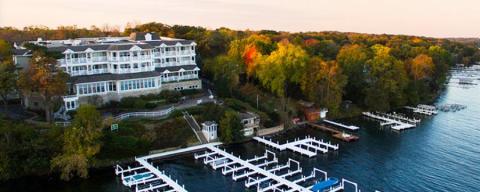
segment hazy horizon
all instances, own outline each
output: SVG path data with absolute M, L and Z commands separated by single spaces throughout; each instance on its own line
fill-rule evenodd
M 132 3 L 128 2 L 109 0 L 98 1 L 88 0 L 81 2 L 54 0 L 45 0 L 41 1 L 25 0 L 10 1 L 0 0 L 0 26 L 10 26 L 20 28 L 27 26 L 40 25 L 55 28 L 62 25 L 66 26 L 76 25 L 80 27 L 101 26 L 107 24 L 111 26 L 118 26 L 122 29 L 128 22 L 135 23 L 159 22 L 170 25 L 185 25 L 205 27 L 211 29 L 225 27 L 237 30 L 270 30 L 294 32 L 321 31 L 332 31 L 383 34 L 395 34 L 437 37 L 480 37 L 480 2 L 472 0 L 458 0 L 454 2 L 447 0 L 426 0 L 419 2 L 412 0 L 395 1 L 375 0 L 340 0 L 336 1 L 318 0 L 298 0 L 294 2 L 286 0 L 266 0 L 262 1 L 248 0 L 233 0 L 229 1 L 213 0 L 191 0 L 173 1 L 151 0 L 138 0 Z

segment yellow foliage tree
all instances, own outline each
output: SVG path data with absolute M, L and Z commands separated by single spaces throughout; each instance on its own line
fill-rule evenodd
M 432 59 L 429 55 L 421 54 L 417 56 L 410 62 L 409 71 L 411 76 L 412 76 L 415 81 L 424 79 L 431 76 L 433 74 L 434 70 L 434 64 Z

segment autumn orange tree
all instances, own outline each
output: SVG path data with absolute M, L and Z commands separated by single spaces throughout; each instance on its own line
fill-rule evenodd
M 434 65 L 433 61 L 431 57 L 425 54 L 421 54 L 417 56 L 410 62 L 409 70 L 410 68 L 410 74 L 413 78 L 414 81 L 416 81 L 424 79 L 431 76 L 433 74 L 434 70 Z
M 45 53 L 41 51 L 37 51 L 33 53 L 33 54 L 28 67 L 26 70 L 21 72 L 19 76 L 18 85 L 24 96 L 28 97 L 37 95 L 42 99 L 45 115 L 47 122 L 52 122 L 53 105 L 58 98 L 66 93 L 67 89 L 67 84 L 68 75 L 61 70 L 57 70 L 56 62 L 57 63 L 55 58 L 49 56 Z

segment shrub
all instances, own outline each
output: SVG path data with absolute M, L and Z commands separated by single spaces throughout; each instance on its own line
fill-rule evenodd
M 147 109 L 153 109 L 158 106 L 156 105 L 158 104 L 151 102 L 147 102 L 149 103 L 146 103 L 144 107 Z
M 124 97 L 126 98 L 122 98 L 120 102 L 120 107 L 125 108 L 133 108 L 136 100 L 138 98 L 130 97 Z
M 134 105 L 133 107 L 137 109 L 141 109 L 145 108 L 145 107 L 147 103 L 146 101 L 140 98 L 138 98 L 134 101 Z
M 167 102 L 171 103 L 175 103 L 178 102 L 181 96 L 180 92 L 176 91 L 167 90 L 163 91 L 159 94 L 160 98 L 167 100 Z
M 202 92 L 201 90 L 197 89 L 184 89 L 186 90 L 181 90 L 180 93 L 184 96 L 186 96 L 198 94 Z

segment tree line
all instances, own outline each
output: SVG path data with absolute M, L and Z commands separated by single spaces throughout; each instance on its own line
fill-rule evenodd
M 198 43 L 198 63 L 203 69 L 203 76 L 214 81 L 219 92 L 225 96 L 231 96 L 233 91 L 241 84 L 252 83 L 280 97 L 291 97 L 313 101 L 319 106 L 329 107 L 334 113 L 343 100 L 349 100 L 366 109 L 379 110 L 388 110 L 403 105 L 431 101 L 441 89 L 446 80 L 449 67 L 457 63 L 472 64 L 480 59 L 480 52 L 474 43 L 461 43 L 446 39 L 399 35 L 382 35 L 334 32 L 316 32 L 294 33 L 267 30 L 255 31 L 242 31 L 225 28 L 211 29 L 194 26 L 172 25 L 152 22 L 143 24 L 128 24 L 123 33 L 114 27 L 105 26 L 101 27 L 80 28 L 76 26 L 61 26 L 55 29 L 35 26 L 18 29 L 7 27 L 0 28 L 0 38 L 12 43 L 21 40 L 33 40 L 37 37 L 48 39 L 64 39 L 82 37 L 128 35 L 133 32 L 155 32 L 162 36 L 190 39 Z

